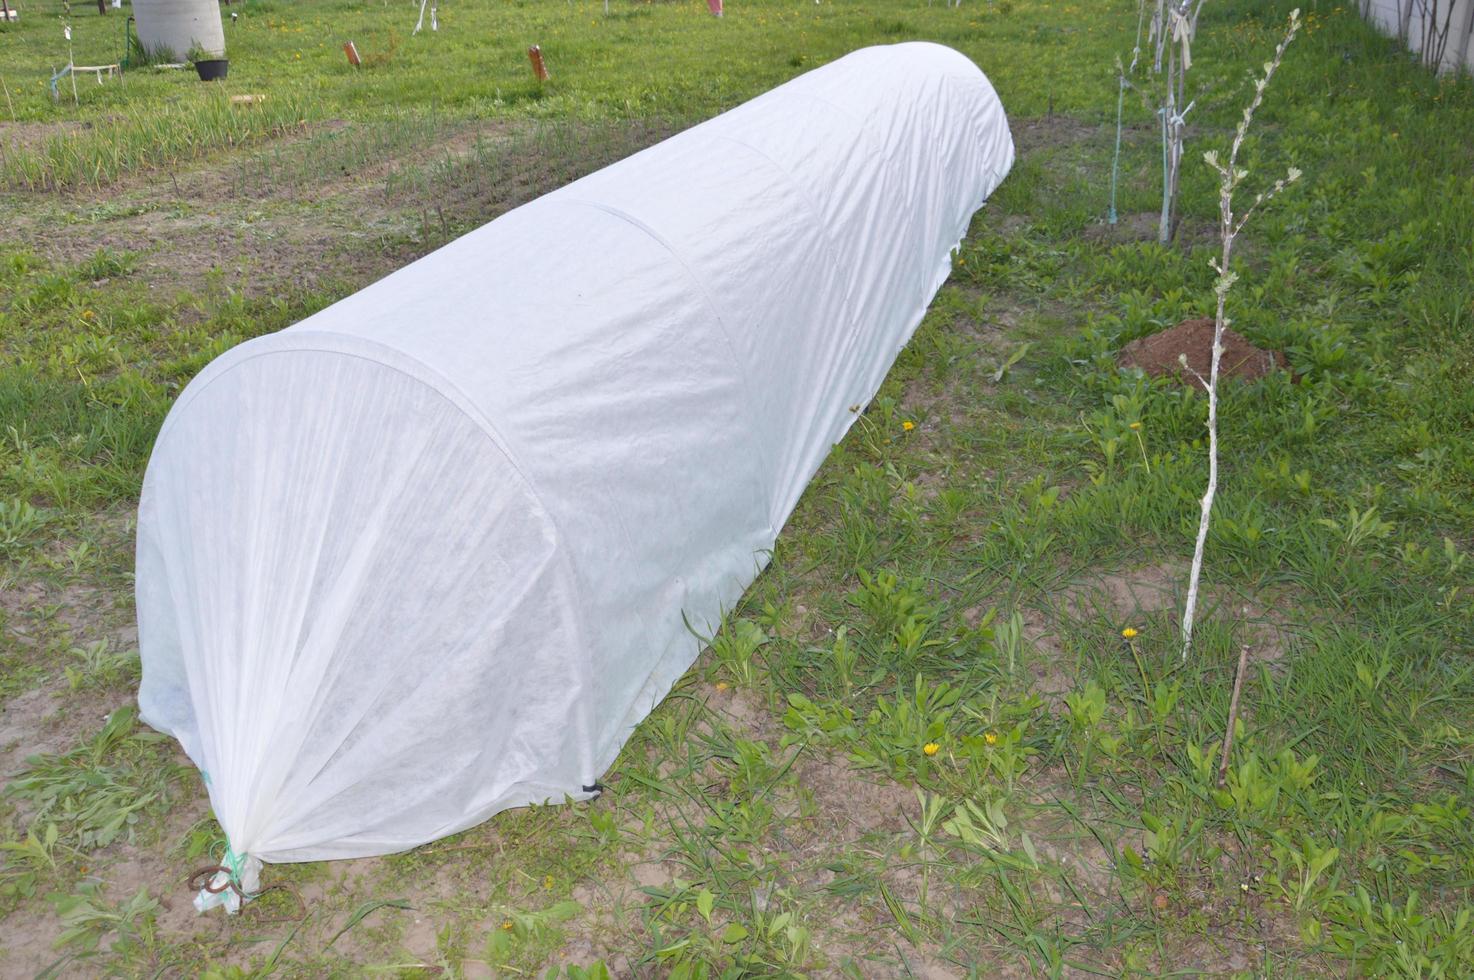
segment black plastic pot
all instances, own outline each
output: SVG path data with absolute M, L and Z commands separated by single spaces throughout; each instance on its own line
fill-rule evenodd
M 208 81 L 224 79 L 228 71 L 228 59 L 207 59 L 194 62 L 194 66 L 201 80 Z

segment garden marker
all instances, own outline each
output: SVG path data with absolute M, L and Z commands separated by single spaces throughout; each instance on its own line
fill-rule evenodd
M 531 45 L 528 50 L 528 55 L 534 75 L 539 82 L 545 82 L 549 80 L 550 76 L 541 53 L 539 45 Z
M 350 40 L 344 43 L 343 47 L 348 60 L 351 65 L 356 68 L 361 67 L 361 61 L 354 42 Z

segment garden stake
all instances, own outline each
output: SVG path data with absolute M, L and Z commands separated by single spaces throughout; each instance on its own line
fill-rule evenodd
M 348 60 L 351 65 L 356 68 L 361 67 L 361 61 L 354 42 L 350 40 L 344 43 L 343 47 Z
M 71 27 L 69 21 L 64 28 L 64 35 L 68 44 L 68 57 L 67 72 L 71 80 L 71 85 L 74 97 L 74 104 L 80 105 L 76 87 L 75 74 L 73 70 L 74 62 Z M 68 17 L 69 15 L 69 4 L 68 6 Z
M 1108 210 L 1108 222 L 1111 226 L 1118 222 L 1118 215 L 1116 203 L 1121 137 L 1123 104 L 1126 85 L 1124 73 L 1118 59 L 1117 64 L 1119 79 L 1118 100 L 1115 142 L 1110 189 L 1110 202 Z
M 1116 205 L 1124 100 L 1124 95 L 1128 86 L 1127 75 L 1134 72 L 1137 66 L 1141 50 L 1141 42 L 1145 11 L 1145 0 L 1141 0 L 1138 7 L 1138 24 L 1135 44 L 1133 48 L 1130 66 L 1123 69 L 1119 56 L 1116 61 L 1118 76 L 1118 99 L 1115 142 L 1112 170 L 1108 224 L 1115 225 L 1118 220 L 1118 214 Z
M 1248 660 L 1249 647 L 1245 644 L 1241 649 L 1231 699 L 1226 730 L 1218 773 L 1217 784 L 1220 789 L 1226 785 L 1226 778 L 1234 735 L 1243 680 Z
M 539 82 L 545 82 L 549 80 L 550 76 L 541 53 L 539 45 L 531 45 L 528 50 L 528 55 L 534 75 Z

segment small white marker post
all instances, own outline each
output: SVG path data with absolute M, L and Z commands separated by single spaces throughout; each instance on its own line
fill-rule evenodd
M 68 71 L 74 96 L 74 104 L 79 105 L 79 99 L 76 87 L 71 27 L 69 23 L 64 26 L 64 36 L 68 43 Z

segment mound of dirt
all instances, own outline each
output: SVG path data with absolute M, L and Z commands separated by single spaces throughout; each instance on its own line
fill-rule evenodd
M 1150 376 L 1172 376 L 1184 383 L 1195 380 L 1191 374 L 1183 370 L 1180 359 L 1185 354 L 1190 369 L 1206 379 L 1210 369 L 1214 321 L 1208 318 L 1184 320 L 1175 326 L 1129 343 L 1118 353 L 1118 363 L 1123 368 L 1139 368 Z M 1287 364 L 1283 353 L 1259 349 L 1229 327 L 1223 333 L 1223 352 L 1220 364 L 1220 376 L 1248 380 L 1258 379 Z

